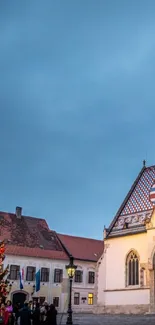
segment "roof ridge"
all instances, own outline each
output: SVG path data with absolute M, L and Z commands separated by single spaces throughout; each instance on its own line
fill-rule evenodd
M 113 227 L 117 220 L 117 219 L 121 213 L 130 197 L 136 186 L 140 179 L 142 175 L 145 170 L 150 168 L 154 166 L 147 167 L 145 166 L 143 166 L 136 179 L 132 185 L 123 202 L 117 212 L 108 229 L 109 230 L 107 236 L 107 238 L 110 233 Z
M 60 235 L 68 237 L 72 237 L 80 239 L 86 239 L 90 240 L 103 242 L 103 240 L 99 239 L 92 238 L 88 237 L 90 238 L 87 237 L 77 236 L 65 234 L 57 233 L 58 237 Z
M 42 220 L 46 221 L 46 219 L 44 218 L 33 216 L 23 215 L 22 213 L 22 217 L 24 217 L 34 219 Z M 16 213 L 11 212 L 3 211 L 0 210 L 0 214 L 2 214 L 16 216 Z

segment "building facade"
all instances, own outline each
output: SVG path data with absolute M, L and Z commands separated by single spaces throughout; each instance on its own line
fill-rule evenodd
M 74 262 L 77 267 L 73 281 L 73 285 L 72 304 L 74 312 L 93 312 L 97 301 L 97 262 L 103 251 L 103 241 L 86 238 L 58 234 L 58 237 L 67 255 L 72 255 L 74 258 Z
M 69 262 L 69 256 L 73 255 L 75 264 L 78 266 L 73 281 L 73 296 L 72 294 L 73 312 L 92 310 L 95 304 L 96 294 L 96 269 L 97 261 L 103 251 L 103 241 L 57 234 L 55 231 L 50 230 L 44 219 L 35 218 L 23 216 L 21 208 L 17 207 L 15 214 L 0 212 L 0 240 L 5 240 L 6 246 L 6 257 L 4 261 L 4 267 L 9 265 L 9 274 L 8 278 L 9 284 L 9 293 L 7 298 L 13 301 L 13 303 L 19 302 L 24 303 L 25 300 L 42 303 L 46 300 L 49 304 L 54 303 L 58 311 L 62 313 L 67 311 L 68 305 L 69 282 L 66 267 Z M 36 282 L 35 275 L 39 269 L 41 273 L 41 279 L 40 290 L 36 293 Z M 20 273 L 22 273 L 23 281 L 23 289 L 20 289 Z
M 155 192 L 154 188 L 155 174 L 155 166 L 149 167 L 144 166 L 141 171 L 124 201 L 112 222 L 109 228 L 104 230 L 104 252 L 98 261 L 98 289 L 97 303 L 95 311 L 99 313 L 136 313 L 155 312 L 155 213 L 154 204 Z
M 67 265 L 67 261 L 61 260 L 52 260 L 44 258 L 34 257 L 17 256 L 11 255 L 7 255 L 5 261 L 5 266 L 9 265 L 9 269 L 10 271 L 8 279 L 9 283 L 9 294 L 7 298 L 11 300 L 14 303 L 19 302 L 23 303 L 25 301 L 33 301 L 34 306 L 38 301 L 42 304 L 45 300 L 50 304 L 51 302 L 55 304 L 59 312 L 64 312 L 66 303 L 68 299 L 68 278 L 65 266 Z M 35 275 L 37 270 L 41 270 L 41 281 L 40 288 L 39 292 L 36 292 L 36 286 Z M 24 275 L 23 287 L 22 291 L 20 288 L 20 284 L 19 273 L 22 269 Z

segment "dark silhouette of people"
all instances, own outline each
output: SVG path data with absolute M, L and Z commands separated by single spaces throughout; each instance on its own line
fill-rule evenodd
M 36 305 L 35 311 L 34 309 L 33 314 L 33 318 L 32 316 L 33 321 L 33 325 L 40 325 L 40 306 L 38 302 Z
M 47 317 L 46 322 L 47 325 L 57 325 L 57 310 L 56 310 L 54 305 L 52 304 L 51 303 L 50 308 L 47 313 Z
M 28 307 L 28 303 L 25 303 L 23 308 L 21 309 L 19 313 L 20 321 L 20 325 L 31 325 L 31 316 L 32 318 L 31 312 Z

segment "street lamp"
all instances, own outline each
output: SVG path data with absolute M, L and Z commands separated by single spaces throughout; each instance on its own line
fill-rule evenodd
M 73 256 L 70 256 L 70 261 L 69 265 L 66 265 L 66 269 L 68 274 L 69 280 L 69 296 L 68 311 L 67 310 L 68 315 L 66 324 L 71 325 L 73 324 L 72 319 L 72 282 L 77 266 L 74 265 L 74 261 Z

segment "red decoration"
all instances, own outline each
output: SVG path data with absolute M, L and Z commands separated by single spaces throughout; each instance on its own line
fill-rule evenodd
M 7 289 L 8 285 L 8 283 L 7 278 L 5 281 L 4 279 L 8 273 L 9 272 L 8 267 L 8 265 L 3 271 L 3 267 L 2 264 L 5 258 L 4 251 L 5 253 L 5 248 L 4 241 L 2 242 L 0 242 L 0 298 L 1 296 L 4 301 L 5 301 L 5 299 L 8 293 Z

